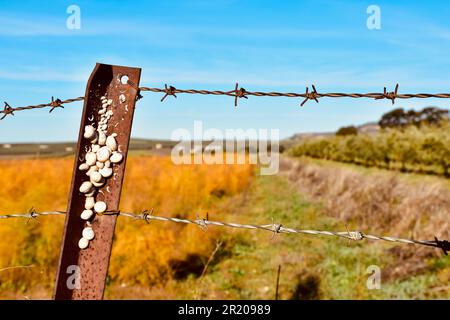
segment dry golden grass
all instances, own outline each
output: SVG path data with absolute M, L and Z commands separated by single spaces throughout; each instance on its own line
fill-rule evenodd
M 442 239 L 448 239 L 450 235 L 450 226 L 448 218 L 450 213 L 450 191 L 446 180 L 437 178 L 426 181 L 413 181 L 397 173 L 375 172 L 368 174 L 346 167 L 313 163 L 306 159 L 298 160 L 282 159 L 281 169 L 297 187 L 299 191 L 313 200 L 322 202 L 327 213 L 348 225 L 350 229 L 356 229 L 377 234 L 431 240 L 436 236 Z M 442 253 L 428 248 L 413 246 L 401 246 L 390 251 L 406 263 L 400 268 L 402 273 L 412 272 L 419 267 L 425 267 L 424 257 Z
M 122 191 L 121 210 L 129 212 L 139 212 L 144 209 L 155 208 L 157 213 L 185 217 L 189 214 L 193 219 L 195 212 L 203 213 L 214 208 L 222 197 L 232 196 L 247 188 L 252 179 L 254 169 L 249 165 L 230 166 L 224 165 L 173 165 L 169 157 L 147 156 L 135 156 L 128 159 L 123 193 Z M 117 226 L 109 274 L 111 280 L 120 283 L 145 285 L 163 282 L 183 274 L 181 269 L 190 268 L 192 263 L 200 266 L 214 248 L 218 230 L 206 234 L 199 228 L 191 228 L 157 222 L 149 224 L 120 218 Z M 24 266 L 33 265 L 33 268 L 20 268 L 0 271 L 0 298 L 3 292 L 28 289 L 36 286 L 43 287 L 49 294 L 54 279 L 64 221 L 64 217 L 47 217 L 27 223 L 21 219 L 3 220 L 0 224 L 0 269 L 12 266 Z M 65 210 L 73 166 L 73 158 L 62 158 L 58 159 L 26 160 L 0 160 L 0 184 L 2 188 L 2 201 L 0 201 L 0 213 L 25 212 L 33 205 L 38 211 L 57 210 Z

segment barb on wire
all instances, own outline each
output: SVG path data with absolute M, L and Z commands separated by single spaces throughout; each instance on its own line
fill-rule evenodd
M 4 105 L 4 109 L 2 113 L 4 113 L 4 114 L 0 120 L 3 120 L 7 115 L 12 114 L 10 115 L 14 116 L 14 108 L 12 108 L 5 100 Z
M 314 230 L 297 229 L 284 227 L 280 224 L 258 225 L 216 221 L 209 220 L 208 213 L 204 219 L 200 219 L 198 213 L 195 220 L 159 216 L 153 215 L 153 208 L 150 212 L 145 210 L 140 214 L 129 213 L 117 211 L 113 213 L 121 216 L 131 218 L 134 220 L 142 220 L 147 221 L 154 220 L 168 222 L 199 225 L 202 229 L 206 228 L 210 225 L 225 227 L 253 230 L 262 230 L 274 233 L 321 235 L 338 237 L 356 241 L 361 241 L 365 239 L 405 244 L 413 244 L 433 247 L 442 249 L 445 254 L 450 250 L 450 242 L 447 240 L 439 240 L 436 236 L 434 240 L 422 240 L 408 239 L 386 236 L 378 236 L 364 233 L 360 231 L 348 231 L 338 232 L 334 231 Z M 40 216 L 55 215 L 64 215 L 67 213 L 62 211 L 40 212 L 36 212 L 33 207 L 29 213 L 21 214 L 10 214 L 0 215 L 0 219 L 19 218 L 36 218 Z
M 26 223 L 28 223 L 30 220 L 35 219 L 38 217 L 38 213 L 36 211 L 34 207 L 31 207 L 28 213 L 28 218 Z
M 171 86 L 168 87 L 166 83 L 165 86 L 165 90 L 164 88 L 165 95 L 162 97 L 161 102 L 163 102 L 168 96 L 172 96 L 176 98 L 177 98 L 176 94 L 177 90 L 175 87 Z
M 306 87 L 306 90 L 304 96 L 305 98 L 301 104 L 301 106 L 305 106 L 303 105 L 309 100 L 315 100 L 317 104 L 319 102 L 318 99 L 319 95 L 314 85 L 312 85 L 312 92 L 309 92 L 309 87 Z
M 436 247 L 437 247 L 441 249 L 445 255 L 448 255 L 448 251 L 450 251 L 450 242 L 446 240 L 438 240 L 438 239 L 435 235 L 435 239 Z
M 208 230 L 208 226 L 207 223 L 209 219 L 209 215 L 207 211 L 206 216 L 206 218 L 201 219 L 200 220 L 198 212 L 196 215 L 196 218 L 195 223 L 199 225 L 202 230 L 206 232 Z
M 52 113 L 55 108 L 64 108 L 63 104 L 62 106 L 62 102 L 61 100 L 57 98 L 55 101 L 53 96 L 52 95 L 51 100 L 52 100 L 50 104 L 51 106 L 51 110 L 50 108 L 49 113 Z
M 243 98 L 248 99 L 248 96 L 245 94 L 247 93 L 245 89 L 241 87 L 242 88 L 238 88 L 238 83 L 236 83 L 234 93 L 235 97 L 235 101 L 234 102 L 235 108 L 237 108 L 239 98 Z
M 280 233 L 281 227 L 282 229 L 282 224 L 277 224 L 275 223 L 273 217 L 272 220 L 272 227 L 273 233 L 271 239 L 273 240 L 276 234 Z
M 154 208 L 153 208 L 149 211 L 150 210 L 146 210 L 142 211 L 141 216 L 144 221 L 148 224 L 149 223 L 148 219 L 149 221 L 149 216 L 152 216 L 153 214 Z
M 345 227 L 346 227 L 348 242 L 348 246 L 350 243 L 350 241 L 359 241 L 363 239 L 364 238 L 364 234 L 362 232 L 358 231 L 349 231 L 347 224 Z
M 396 84 L 395 89 L 393 92 L 387 92 L 386 86 L 385 88 L 384 86 L 384 91 L 382 95 L 380 97 L 374 98 L 377 100 L 384 99 L 388 99 L 392 101 L 392 105 L 396 104 L 395 103 L 395 100 L 397 97 L 398 90 L 399 86 L 399 84 Z

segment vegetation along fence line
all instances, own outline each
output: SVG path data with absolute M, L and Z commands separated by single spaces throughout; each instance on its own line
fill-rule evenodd
M 361 165 L 368 167 L 378 167 L 384 169 L 440 175 L 450 178 L 450 123 L 443 121 L 441 125 L 435 125 L 421 126 L 420 129 L 414 126 L 397 129 L 384 129 L 375 135 L 367 134 L 356 134 L 329 136 L 301 141 L 290 150 L 290 154 L 298 157 L 303 156 Z

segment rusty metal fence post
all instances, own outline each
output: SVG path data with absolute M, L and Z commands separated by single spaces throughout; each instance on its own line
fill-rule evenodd
M 68 212 L 65 222 L 63 239 L 54 292 L 54 299 L 65 300 L 103 299 L 104 292 L 120 198 L 135 105 L 138 95 L 141 69 L 103 64 L 97 64 L 90 77 L 86 89 L 82 116 L 68 204 Z M 107 206 L 107 212 L 101 215 L 97 214 L 91 219 L 89 223 L 95 233 L 95 237 L 84 250 L 79 247 L 79 241 L 86 223 L 81 217 L 81 213 L 85 210 L 85 195 L 80 192 L 80 187 L 84 181 L 90 181 L 85 172 L 79 170 L 79 166 L 85 161 L 85 156 L 92 144 L 84 138 L 84 128 L 88 125 L 98 126 L 100 121 L 101 97 L 112 99 L 110 117 L 106 131 L 107 135 L 118 134 L 115 138 L 120 152 L 123 156 L 123 160 L 113 166 L 113 174 L 97 192 L 95 200 L 104 202 Z

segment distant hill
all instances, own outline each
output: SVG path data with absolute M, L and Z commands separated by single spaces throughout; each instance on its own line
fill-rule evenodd
M 53 157 L 66 156 L 75 154 L 77 146 L 75 142 L 64 142 L 60 143 L 19 143 L 15 144 L 7 143 L 0 144 L 0 158 L 12 158 L 47 157 Z M 142 152 L 158 155 L 168 155 L 179 142 L 178 141 L 154 139 L 142 139 L 132 138 L 130 142 L 129 152 Z M 255 147 L 247 142 L 243 144 L 234 141 L 234 150 L 238 151 L 242 151 L 246 150 L 252 152 L 257 151 L 258 146 Z M 209 144 L 213 141 L 202 141 L 202 150 L 212 150 Z M 197 152 L 199 151 L 194 145 L 192 150 L 187 150 L 184 152 Z M 222 148 L 224 148 L 225 140 Z
M 380 129 L 380 127 L 377 122 L 370 122 L 359 126 L 357 126 L 358 132 L 363 133 L 367 133 L 372 134 L 377 133 Z
M 335 135 L 335 132 L 311 132 L 307 133 L 301 133 L 295 134 L 292 136 L 286 139 L 287 141 L 292 140 L 297 141 L 301 139 L 315 137 L 324 137 L 328 136 Z M 375 133 L 379 131 L 380 130 L 380 126 L 375 122 L 369 122 L 364 124 L 363 124 L 356 127 L 360 133 Z
M 285 139 L 280 144 L 286 149 L 291 147 L 300 141 L 304 139 L 317 138 L 321 138 L 329 136 L 334 136 L 337 132 L 312 132 L 308 133 L 301 133 L 295 134 L 289 138 Z M 377 122 L 369 122 L 364 124 L 357 126 L 356 127 L 359 133 L 375 134 L 381 129 Z
M 75 154 L 76 150 L 76 142 L 64 142 L 62 143 L 8 143 L 0 144 L 0 156 L 4 157 L 13 156 L 21 156 L 25 157 L 34 156 L 62 156 Z M 154 151 L 157 153 L 166 153 L 174 147 L 179 142 L 167 140 L 137 139 L 133 138 L 130 142 L 130 151 L 138 151 L 142 150 L 147 151 Z

